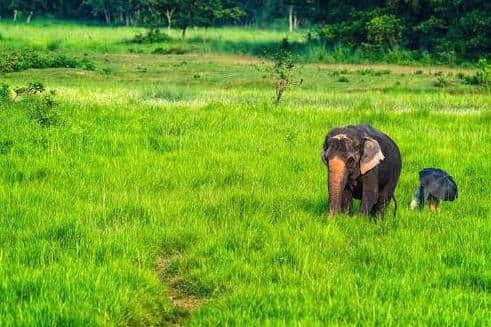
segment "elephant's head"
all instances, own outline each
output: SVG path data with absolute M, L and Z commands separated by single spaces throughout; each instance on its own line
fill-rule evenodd
M 363 131 L 351 126 L 343 128 L 336 128 L 330 131 L 326 137 L 323 147 L 321 158 L 328 168 L 329 212 L 329 216 L 334 216 L 340 209 L 344 190 L 347 185 L 354 188 L 357 179 L 378 165 L 384 158 L 379 143 L 374 139 L 366 135 Z

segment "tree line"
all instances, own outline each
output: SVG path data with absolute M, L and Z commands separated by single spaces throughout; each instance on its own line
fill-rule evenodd
M 458 55 L 467 58 L 477 58 L 491 54 L 491 1 L 486 0 L 324 0 L 113 0 L 2 0 L 0 4 L 0 18 L 12 20 L 29 22 L 36 17 L 50 17 L 62 19 L 93 20 L 106 24 L 119 25 L 160 26 L 175 27 L 181 29 L 184 37 L 189 26 L 208 27 L 212 26 L 237 25 L 245 27 L 267 27 L 272 25 L 283 26 L 291 31 L 298 28 L 310 28 L 316 33 L 311 33 L 308 37 L 316 37 L 327 47 L 339 47 L 359 48 L 368 51 L 388 51 L 400 48 L 404 49 L 424 51 L 450 56 Z

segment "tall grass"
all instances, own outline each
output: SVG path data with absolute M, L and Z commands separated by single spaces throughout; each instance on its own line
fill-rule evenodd
M 454 77 L 446 88 L 434 87 L 435 71 L 441 76 L 458 71 L 450 68 L 305 64 L 301 69 L 302 85 L 287 90 L 280 106 L 273 106 L 274 88 L 253 58 L 210 53 L 177 55 L 98 53 L 90 44 L 62 43 L 55 51 L 80 52 L 87 44 L 88 58 L 96 63 L 97 71 L 61 68 L 23 71 L 1 75 L 0 82 L 15 88 L 36 80 L 55 92 L 57 120 L 47 126 L 31 115 L 32 103 L 21 98 L 0 102 L 0 312 L 0 326 L 91 325 L 289 325 L 370 324 L 405 325 L 489 325 L 490 230 L 487 182 L 490 177 L 491 95 L 487 89 L 461 83 Z M 318 158 L 324 136 L 331 127 L 361 122 L 369 123 L 390 135 L 399 144 L 403 158 L 403 171 L 396 193 L 399 204 L 398 215 L 370 224 L 360 217 L 340 217 L 333 223 L 327 223 L 326 169 Z M 459 198 L 453 203 L 442 203 L 439 213 L 411 212 L 407 207 L 417 183 L 417 171 L 430 166 L 446 169 L 459 184 Z M 1 30 L 3 34 L 29 46 L 42 39 L 47 43 L 61 37 L 34 25 L 31 31 L 41 30 L 36 37 Z M 100 39 L 121 40 L 130 29 L 101 29 Z M 92 26 L 67 28 L 92 33 Z M 337 83 L 338 76 L 347 76 L 348 83 Z

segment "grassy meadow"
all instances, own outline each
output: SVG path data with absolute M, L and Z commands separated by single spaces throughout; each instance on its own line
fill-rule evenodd
M 275 325 L 438 325 L 485 326 L 491 324 L 491 234 L 489 188 L 491 173 L 491 93 L 489 88 L 462 84 L 456 77 L 459 73 L 472 74 L 472 69 L 430 66 L 362 65 L 314 63 L 300 63 L 295 76 L 304 82 L 287 89 L 279 105 L 273 105 L 274 87 L 263 67 L 271 63 L 239 51 L 245 43 L 276 44 L 285 36 L 285 32 L 230 29 L 210 29 L 207 44 L 195 40 L 205 31 L 188 31 L 189 41 L 176 41 L 179 31 L 171 31 L 175 41 L 158 44 L 129 44 L 124 42 L 142 29 L 48 24 L 18 25 L 0 23 L 0 50 L 27 47 L 86 58 L 94 63 L 95 70 L 64 68 L 34 69 L 0 74 L 0 81 L 13 89 L 38 81 L 51 91 L 56 105 L 46 114 L 37 112 L 42 95 L 22 96 L 0 103 L 0 326 Z M 327 173 L 319 155 L 325 135 L 332 127 L 367 122 L 391 136 L 400 147 L 403 160 L 402 176 L 395 193 L 400 207 L 394 218 L 392 204 L 384 220 L 369 222 L 356 215 L 327 222 Z M 458 183 L 460 197 L 454 202 L 442 203 L 439 213 L 411 211 L 407 208 L 418 182 L 418 171 L 426 166 L 446 169 Z M 188 48 L 181 54 L 152 53 L 155 48 Z

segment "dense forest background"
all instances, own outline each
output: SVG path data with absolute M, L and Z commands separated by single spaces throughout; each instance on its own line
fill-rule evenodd
M 111 25 L 156 26 L 178 28 L 182 30 L 182 38 L 186 36 L 186 29 L 194 26 L 203 27 L 235 25 L 245 28 L 257 27 L 262 28 L 306 29 L 306 35 L 309 41 L 313 39 L 320 42 L 327 48 L 341 47 L 374 53 L 392 51 L 402 49 L 419 52 L 422 56 L 428 55 L 437 56 L 444 62 L 452 63 L 458 58 L 473 60 L 483 57 L 489 57 L 491 52 L 491 0 L 348 0 L 344 1 L 326 0 L 121 0 L 1 0 L 0 5 L 0 15 L 2 19 L 28 23 L 34 18 L 49 18 L 93 22 Z

